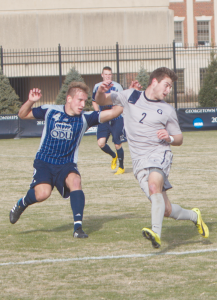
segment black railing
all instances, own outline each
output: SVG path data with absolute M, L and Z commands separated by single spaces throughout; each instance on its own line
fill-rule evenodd
M 176 108 L 194 107 L 198 107 L 198 93 L 203 83 L 203 78 L 210 61 L 210 55 L 212 51 L 217 52 L 217 46 L 193 46 L 185 45 L 182 47 L 176 47 L 174 41 L 172 45 L 150 46 L 122 46 L 117 43 L 114 47 L 91 48 L 65 48 L 60 45 L 54 49 L 7 50 L 0 46 L 1 63 L 1 67 L 5 75 L 9 78 L 12 85 L 22 101 L 26 101 L 28 94 L 30 88 L 39 87 L 42 91 L 43 97 L 39 105 L 46 103 L 54 103 L 65 76 L 73 66 L 80 73 L 91 90 L 96 82 L 101 81 L 101 76 L 102 68 L 107 65 L 111 67 L 113 71 L 113 80 L 120 82 L 123 88 L 127 88 L 136 77 L 141 67 L 147 70 L 148 74 L 160 66 L 164 66 L 175 70 L 179 78 L 167 100 L 170 103 Z

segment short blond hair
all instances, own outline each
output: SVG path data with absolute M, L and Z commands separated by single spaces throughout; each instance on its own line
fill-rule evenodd
M 74 82 L 74 81 L 69 84 L 67 92 L 66 97 L 69 95 L 73 98 L 77 91 L 81 91 L 87 94 L 88 96 L 89 91 L 89 87 L 83 82 Z

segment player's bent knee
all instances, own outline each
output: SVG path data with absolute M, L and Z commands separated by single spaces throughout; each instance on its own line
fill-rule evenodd
M 150 195 L 158 193 L 161 193 L 162 192 L 160 188 L 154 183 L 150 183 L 152 184 L 149 184 L 149 193 Z
M 122 144 L 118 145 L 119 144 L 115 144 L 116 151 L 117 150 L 119 150 L 122 146 Z
M 70 173 L 67 177 L 65 183 L 66 181 L 66 186 L 71 190 L 69 191 L 77 190 L 81 190 L 81 178 L 78 174 L 74 173 Z
M 35 193 L 36 200 L 39 202 L 41 202 L 45 200 L 50 197 L 51 192 L 44 190 L 45 191 L 41 191 L 37 193 Z
M 100 148 L 104 148 L 104 147 L 106 143 L 104 142 L 100 142 L 102 141 L 98 140 L 98 145 Z
M 39 202 L 41 202 L 47 199 L 51 194 L 52 189 L 50 185 L 48 184 L 40 184 L 34 187 L 36 200 Z

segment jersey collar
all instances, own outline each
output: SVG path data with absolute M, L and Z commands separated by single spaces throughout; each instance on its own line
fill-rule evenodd
M 152 102 L 161 102 L 163 100 L 152 100 L 147 98 L 144 90 L 144 96 L 147 101 Z

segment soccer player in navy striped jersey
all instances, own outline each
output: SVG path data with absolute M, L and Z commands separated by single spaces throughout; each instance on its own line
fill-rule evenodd
M 124 164 L 124 151 L 122 147 L 122 142 L 126 141 L 124 130 L 123 119 L 122 115 L 121 115 L 108 122 L 98 125 L 97 134 L 97 141 L 98 145 L 101 149 L 103 151 L 108 154 L 112 157 L 111 168 L 113 170 L 116 168 L 118 159 L 119 163 L 119 167 L 115 175 L 119 175 L 125 173 Z M 112 70 L 109 66 L 103 67 L 102 74 L 103 82 L 107 80 L 112 81 L 112 85 L 107 92 L 115 91 L 119 92 L 123 91 L 122 86 L 118 83 L 112 80 Z M 104 106 L 104 105 L 99 106 L 95 101 L 95 96 L 97 91 L 99 87 L 102 82 L 95 84 L 93 91 L 92 98 L 92 104 L 96 112 L 97 111 L 102 111 L 106 109 L 111 109 L 113 105 L 108 105 Z M 116 154 L 107 143 L 110 135 L 112 135 L 112 140 L 115 146 Z
M 163 67 L 155 70 L 150 74 L 149 84 L 144 93 L 134 89 L 129 89 L 119 93 L 113 92 L 109 94 L 105 92 L 113 85 L 109 81 L 101 84 L 96 95 L 96 102 L 105 105 L 111 104 L 120 106 L 123 110 L 123 115 L 128 143 L 133 163 L 133 170 L 135 176 L 139 182 L 141 188 L 145 193 L 151 202 L 152 229 L 144 227 L 142 231 L 144 237 L 151 241 L 154 248 L 159 248 L 161 244 L 161 236 L 162 224 L 164 216 L 178 220 L 189 220 L 193 221 L 201 235 L 206 238 L 209 236 L 209 229 L 202 219 L 200 211 L 197 207 L 190 210 L 184 209 L 179 205 L 170 203 L 166 191 L 172 187 L 169 182 L 168 178 L 173 156 L 169 145 L 179 146 L 183 143 L 183 138 L 174 108 L 163 100 L 169 93 L 172 87 L 173 81 L 177 80 L 177 75 L 170 69 Z
M 10 212 L 10 221 L 13 225 L 17 222 L 20 216 L 29 205 L 46 200 L 51 194 L 54 185 L 64 199 L 69 197 L 74 218 L 74 231 L 73 236 L 79 238 L 87 238 L 88 236 L 82 229 L 83 212 L 85 204 L 85 197 L 81 187 L 81 178 L 77 167 L 78 149 L 81 139 L 88 128 L 95 125 L 109 120 L 120 114 L 115 112 L 116 108 L 114 107 L 110 110 L 106 110 L 102 112 L 82 112 L 88 97 L 88 93 L 89 89 L 87 85 L 81 82 L 72 82 L 69 86 L 67 93 L 65 105 L 43 105 L 36 108 L 31 107 L 42 97 L 41 90 L 37 88 L 30 90 L 28 99 L 21 107 L 18 115 L 22 119 L 44 119 L 45 123 L 39 148 L 34 161 L 34 170 L 33 179 L 29 189 L 25 197 L 19 199 Z

